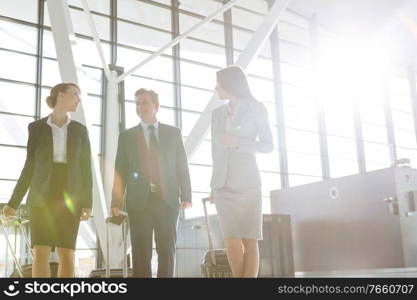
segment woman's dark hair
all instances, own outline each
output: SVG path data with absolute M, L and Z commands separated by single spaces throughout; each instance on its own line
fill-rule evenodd
M 56 106 L 58 94 L 61 92 L 63 93 L 67 92 L 71 85 L 72 86 L 73 86 L 80 90 L 79 86 L 77 84 L 73 83 L 61 83 L 56 85 L 50 90 L 50 94 L 46 99 L 47 104 L 50 108 L 54 108 Z
M 220 87 L 228 93 L 236 97 L 241 98 L 247 99 L 256 100 L 251 91 L 248 82 L 247 77 L 244 71 L 240 66 L 232 65 L 217 71 L 216 75 L 217 77 L 217 82 Z

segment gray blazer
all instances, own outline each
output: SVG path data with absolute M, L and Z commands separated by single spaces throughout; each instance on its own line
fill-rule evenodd
M 253 100 L 240 100 L 242 101 L 235 114 L 235 117 L 228 128 L 226 127 L 227 115 L 227 104 L 221 106 L 215 109 L 212 113 L 211 134 L 212 132 L 212 149 L 213 167 L 211 185 L 211 189 L 219 189 L 225 186 L 237 190 L 244 190 L 248 188 L 261 188 L 261 183 L 260 176 L 255 157 L 256 152 L 267 153 L 273 151 L 273 146 L 272 135 L 265 106 L 260 102 Z M 224 134 L 232 135 L 238 137 L 239 145 L 237 149 L 231 149 L 224 146 L 221 140 Z
M 150 175 L 147 165 L 149 158 L 149 154 L 143 131 L 142 126 L 138 125 L 120 133 L 115 164 L 115 175 L 112 196 L 112 200 L 111 207 L 123 207 L 124 200 L 126 200 L 127 211 L 140 211 L 145 208 L 149 197 L 150 189 Z M 163 200 L 169 205 L 174 208 L 178 208 L 180 202 L 191 202 L 191 186 L 187 158 L 180 129 L 165 124 L 159 123 L 159 144 L 161 187 Z

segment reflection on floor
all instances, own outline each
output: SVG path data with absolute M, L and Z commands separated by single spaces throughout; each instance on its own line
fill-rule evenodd
M 383 269 L 361 270 L 338 271 L 326 272 L 296 272 L 294 277 L 299 278 L 307 278 L 311 277 L 314 278 L 321 277 L 325 278 L 334 277 L 352 277 L 379 278 L 386 277 L 391 278 L 395 277 L 400 278 L 417 278 L 417 268 L 395 268 L 391 269 Z

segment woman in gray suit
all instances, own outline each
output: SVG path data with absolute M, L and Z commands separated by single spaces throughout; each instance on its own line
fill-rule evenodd
M 211 127 L 212 131 L 212 146 L 213 170 L 211 184 L 211 203 L 215 203 L 229 261 L 234 277 L 257 277 L 259 265 L 258 239 L 262 239 L 262 197 L 260 176 L 255 157 L 256 152 L 267 153 L 273 151 L 273 142 L 266 109 L 263 104 L 257 101 L 251 93 L 245 73 L 239 66 L 230 66 L 217 72 L 217 83 L 216 90 L 220 99 L 224 100 L 229 99 L 228 103 L 220 106 L 213 111 Z

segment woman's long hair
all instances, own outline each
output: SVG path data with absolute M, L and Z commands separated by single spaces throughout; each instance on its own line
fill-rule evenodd
M 244 71 L 240 66 L 233 65 L 227 67 L 220 70 L 216 73 L 218 85 L 225 91 L 230 94 L 238 98 L 248 99 L 252 100 L 256 100 L 251 91 L 248 82 L 247 77 Z

